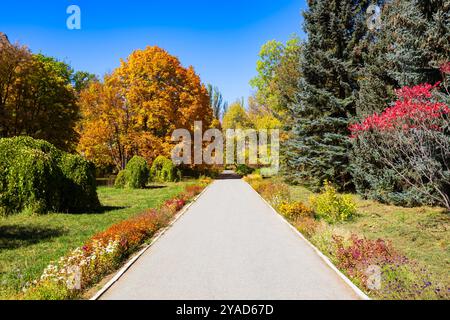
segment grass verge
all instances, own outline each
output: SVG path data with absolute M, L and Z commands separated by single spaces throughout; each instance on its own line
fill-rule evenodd
M 39 216 L 32 216 L 24 214 L 20 214 L 0 219 L 0 298 L 5 299 L 19 291 L 26 283 L 38 278 L 49 263 L 58 259 L 69 251 L 80 246 L 92 236 L 114 224 L 134 216 L 149 208 L 156 208 L 166 201 L 180 194 L 190 182 L 173 183 L 142 190 L 129 190 L 101 187 L 97 190 L 103 207 L 99 213 L 70 214 L 56 213 Z
M 408 257 L 422 263 L 427 266 L 429 270 L 439 278 L 443 280 L 449 280 L 450 260 L 450 216 L 441 208 L 425 207 L 409 208 L 387 205 L 371 200 L 365 200 L 356 195 L 351 195 L 357 206 L 357 216 L 351 220 L 333 226 L 345 233 L 355 233 L 371 239 L 385 239 L 391 241 L 394 246 Z M 301 186 L 290 186 L 293 198 L 308 205 L 309 197 L 314 193 Z

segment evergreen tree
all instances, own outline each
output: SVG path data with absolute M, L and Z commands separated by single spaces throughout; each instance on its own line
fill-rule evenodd
M 222 94 L 219 89 L 218 87 L 214 87 L 213 85 L 209 84 L 207 85 L 208 95 L 209 93 L 211 107 L 213 110 L 214 117 L 218 120 L 220 120 L 226 112 L 228 107 L 228 103 L 224 100 Z
M 308 39 L 303 48 L 301 60 L 301 74 L 296 101 L 291 108 L 294 121 L 294 126 L 290 139 L 287 143 L 286 159 L 287 165 L 286 172 L 292 172 L 287 178 L 293 182 L 301 182 L 317 188 L 326 180 L 333 182 L 343 189 L 348 189 L 352 187 L 348 155 L 350 146 L 348 124 L 356 112 L 356 94 L 358 87 L 356 72 L 362 65 L 361 42 L 367 33 L 366 11 L 371 1 L 367 0 L 354 1 L 342 0 L 310 0 L 309 5 L 309 10 L 304 13 L 305 22 L 304 29 L 308 35 Z
M 364 59 L 365 67 L 361 70 L 359 80 L 360 91 L 358 97 L 357 107 L 359 116 L 363 116 L 384 110 L 395 97 L 394 90 L 404 86 L 413 86 L 422 83 L 435 83 L 442 79 L 439 69 L 440 65 L 450 60 L 450 0 L 431 0 L 427 1 L 415 0 L 392 0 L 385 3 L 381 15 L 381 27 L 372 32 L 366 43 L 368 49 Z

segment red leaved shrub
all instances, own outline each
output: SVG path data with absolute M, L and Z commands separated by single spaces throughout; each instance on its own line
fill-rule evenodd
M 440 205 L 450 210 L 450 186 L 448 175 L 450 168 L 450 106 L 446 104 L 450 96 L 442 93 L 449 90 L 443 86 L 442 91 L 438 90 L 439 83 L 435 85 L 423 84 L 413 87 L 403 87 L 397 91 L 398 100 L 390 107 L 380 114 L 375 114 L 350 127 L 352 138 L 353 148 L 351 156 L 353 181 L 358 193 L 382 202 L 405 206 L 430 205 Z
M 364 238 L 360 238 L 356 235 L 352 234 L 349 240 L 350 244 L 346 245 L 344 237 L 333 235 L 333 241 L 335 248 L 335 259 L 336 257 L 338 267 L 346 271 L 350 276 L 359 278 L 364 282 L 366 278 L 366 272 L 369 266 L 375 265 L 380 267 L 394 264 L 399 265 L 407 263 L 408 259 L 397 252 L 393 247 L 391 243 L 381 239 L 371 240 Z
M 405 130 L 418 127 L 427 122 L 427 128 L 434 130 L 442 130 L 443 121 L 442 123 L 443 116 L 450 113 L 450 107 L 441 102 L 433 101 L 432 96 L 432 91 L 440 85 L 438 83 L 434 85 L 428 84 L 423 84 L 412 87 L 404 87 L 396 91 L 398 99 L 393 106 L 388 108 L 380 114 L 375 114 L 366 118 L 360 123 L 354 124 L 349 127 L 352 133 L 352 137 L 356 137 L 362 132 L 373 130 L 383 131 L 400 128 Z

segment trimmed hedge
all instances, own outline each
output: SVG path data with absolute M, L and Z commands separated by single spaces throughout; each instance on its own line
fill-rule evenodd
M 138 156 L 134 156 L 127 164 L 125 170 L 120 171 L 115 181 L 115 188 L 125 188 L 140 189 L 145 187 L 149 179 L 150 173 L 147 162 L 144 158 Z
M 154 161 L 151 168 L 150 172 L 151 180 L 157 182 L 168 182 L 181 181 L 182 177 L 181 171 L 177 169 L 173 162 L 169 159 L 163 156 L 158 156 Z
M 0 215 L 9 215 L 26 210 L 31 213 L 42 214 L 49 212 L 70 212 L 97 208 L 100 204 L 97 196 L 95 182 L 95 170 L 92 164 L 80 156 L 68 154 L 59 150 L 51 144 L 43 140 L 38 140 L 28 137 L 17 137 L 0 139 Z

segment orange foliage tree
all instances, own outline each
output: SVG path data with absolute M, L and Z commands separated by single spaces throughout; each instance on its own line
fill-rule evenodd
M 194 121 L 203 121 L 203 128 L 210 128 L 213 122 L 213 115 L 207 90 L 192 67 L 184 68 L 178 59 L 159 47 L 154 46 L 141 50 L 134 51 L 112 74 L 105 77 L 103 82 L 93 82 L 80 94 L 80 104 L 83 115 L 83 119 L 79 128 L 81 137 L 78 150 L 99 166 L 114 165 L 119 169 L 123 169 L 130 158 L 135 155 L 143 156 L 150 163 L 159 155 L 169 156 L 174 144 L 171 140 L 171 135 L 175 129 L 182 128 L 194 132 Z

